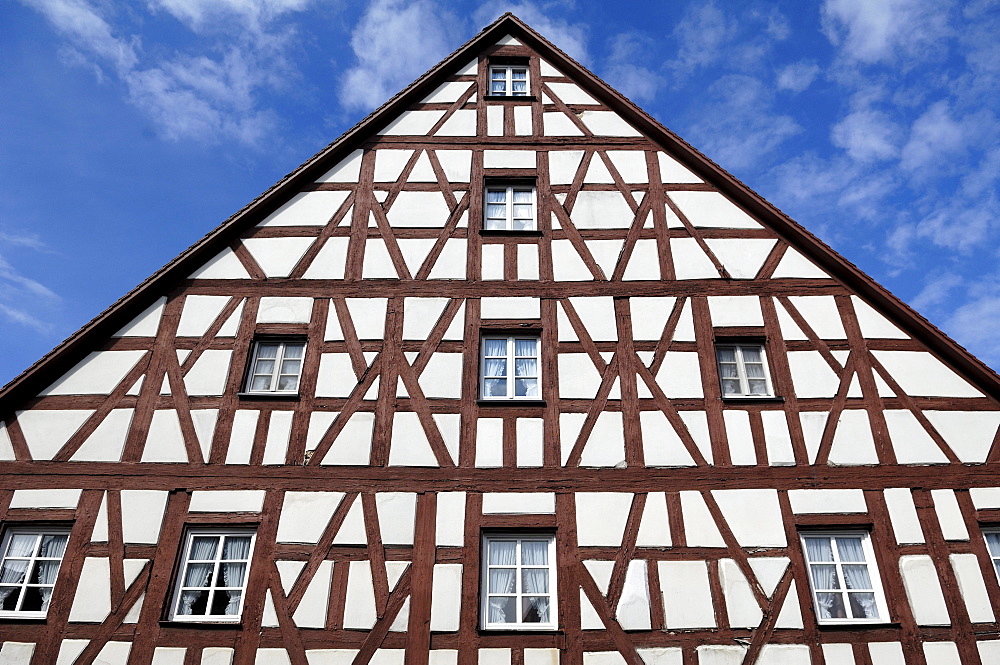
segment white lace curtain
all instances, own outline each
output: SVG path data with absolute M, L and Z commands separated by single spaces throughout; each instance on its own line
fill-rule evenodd
M 523 580 L 523 593 L 528 596 L 525 600 L 527 606 L 523 609 L 526 620 L 533 608 L 539 622 L 545 623 L 549 621 L 549 599 L 547 595 L 549 591 L 549 569 L 545 568 L 526 568 L 522 570 Z M 540 541 L 523 541 L 521 549 L 522 565 L 527 566 L 548 566 L 548 542 Z M 547 594 L 543 598 L 534 594 Z
M 27 571 L 28 560 L 6 559 L 0 572 L 0 584 L 22 584 Z M 25 534 L 13 534 L 6 553 L 6 557 L 30 557 L 33 553 L 37 536 Z M 15 591 L 17 587 L 5 587 L 0 589 L 0 607 L 9 596 Z
M 241 562 L 223 563 L 222 568 L 223 585 L 227 587 L 240 587 L 241 589 L 228 591 L 229 600 L 224 613 L 230 615 L 238 614 L 242 592 L 243 581 L 246 564 Z M 223 560 L 244 560 L 248 559 L 251 541 L 250 537 L 227 537 L 223 553 Z
M 860 589 L 867 590 L 872 589 L 872 585 L 865 559 L 861 538 L 837 538 L 837 544 L 847 589 Z M 849 595 L 855 605 L 860 606 L 865 618 L 877 618 L 874 594 L 870 593 L 854 593 Z M 850 565 L 853 563 L 861 565 Z
M 489 593 L 513 594 L 516 592 L 516 541 L 489 541 L 488 563 L 491 567 L 489 571 Z M 489 597 L 489 623 L 513 623 L 517 621 L 517 616 L 507 617 L 508 612 L 512 609 L 510 599 L 506 597 Z M 510 566 L 505 568 L 492 568 L 492 566 Z
M 210 587 L 214 563 L 189 563 L 185 576 L 184 587 Z M 189 561 L 214 559 L 219 540 L 218 537 L 202 537 L 194 537 L 189 556 Z M 182 596 L 179 614 L 188 615 L 193 613 L 193 605 L 204 592 L 185 591 Z

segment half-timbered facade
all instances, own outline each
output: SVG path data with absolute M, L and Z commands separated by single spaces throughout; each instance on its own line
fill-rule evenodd
M 0 392 L 0 664 L 145 665 L 955 665 L 1000 663 L 1000 381 L 996 375 L 842 258 L 510 15 L 505 16 L 168 265 Z

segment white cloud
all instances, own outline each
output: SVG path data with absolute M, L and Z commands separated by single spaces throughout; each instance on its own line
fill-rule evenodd
M 645 55 L 656 50 L 652 38 L 632 32 L 615 35 L 610 41 L 610 53 L 602 73 L 604 79 L 623 94 L 636 102 L 651 102 L 665 83 L 664 78 L 648 67 L 641 64 Z
M 924 288 L 910 302 L 911 306 L 918 311 L 923 311 L 940 305 L 949 301 L 955 289 L 963 284 L 963 278 L 955 273 L 947 272 L 941 274 L 934 274 L 927 279 Z
M 287 13 L 306 10 L 313 0 L 150 0 L 150 6 L 155 9 L 163 9 L 195 31 L 242 29 L 257 31 L 266 30 L 270 22 Z
M 44 15 L 55 28 L 69 39 L 76 47 L 90 52 L 111 64 L 120 72 L 128 71 L 135 66 L 138 60 L 135 49 L 137 40 L 126 40 L 115 36 L 111 27 L 86 0 L 21 0 L 24 4 L 35 9 Z
M 994 283 L 982 289 L 982 293 L 955 309 L 946 319 L 942 328 L 957 341 L 994 368 L 1000 367 L 1000 335 L 996 334 L 1000 326 L 1000 284 Z
M 916 56 L 933 55 L 933 46 L 940 40 L 949 36 L 948 13 L 953 0 L 825 0 L 822 10 L 822 22 L 824 32 L 833 45 L 839 45 L 844 56 L 849 60 L 870 63 L 895 60 L 900 56 Z
M 0 315 L 11 321 L 45 333 L 51 332 L 53 326 L 32 313 L 42 309 L 53 307 L 61 301 L 60 297 L 50 289 L 39 282 L 26 276 L 19 271 L 0 254 Z M 30 245 L 17 238 L 11 244 L 25 247 Z M 0 238 L 0 246 L 7 241 L 7 237 Z M 39 245 L 40 250 L 45 245 Z
M 700 3 L 692 3 L 674 29 L 673 34 L 679 45 L 676 59 L 669 64 L 682 78 L 698 68 L 713 64 L 724 55 L 724 46 L 733 40 L 736 32 L 736 25 L 727 19 L 724 13 L 711 1 Z
M 887 114 L 876 110 L 867 109 L 850 113 L 831 128 L 831 140 L 835 146 L 845 149 L 851 158 L 864 162 L 889 160 L 898 156 L 902 130 Z
M 345 72 L 341 80 L 340 101 L 346 108 L 367 110 L 378 106 L 446 55 L 452 45 L 459 43 L 460 39 L 446 31 L 445 26 L 455 26 L 458 22 L 442 8 L 430 0 L 420 0 L 408 3 L 403 0 L 374 0 L 352 33 L 351 45 L 357 59 L 357 64 Z
M 781 69 L 776 78 L 776 83 L 779 89 L 786 90 L 797 93 L 806 90 L 814 81 L 820 70 L 819 66 L 812 62 L 806 61 L 796 62 Z
M 480 6 L 473 15 L 473 22 L 476 29 L 491 23 L 504 13 L 509 12 L 521 19 L 564 52 L 585 66 L 589 66 L 590 56 L 587 46 L 588 32 L 586 25 L 581 23 L 572 23 L 560 17 L 573 7 L 573 0 L 565 0 L 545 3 L 544 10 L 534 3 L 521 1 L 515 2 L 508 0 L 489 0 Z
M 913 123 L 909 140 L 903 148 L 901 162 L 903 168 L 911 171 L 930 166 L 945 156 L 952 155 L 963 151 L 971 138 L 963 124 L 953 118 L 947 101 L 942 100 L 934 104 Z

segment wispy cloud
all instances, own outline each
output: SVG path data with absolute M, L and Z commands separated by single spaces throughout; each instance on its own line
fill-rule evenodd
M 474 27 L 478 28 L 491 22 L 504 13 L 509 11 L 520 18 L 566 53 L 587 67 L 591 66 L 591 58 L 588 48 L 589 27 L 583 22 L 571 22 L 564 17 L 573 13 L 574 4 L 572 0 L 560 0 L 538 3 L 527 1 L 489 0 L 481 5 L 473 15 Z
M 798 93 L 808 89 L 820 72 L 820 68 L 816 63 L 808 61 L 801 61 L 783 67 L 778 73 L 776 79 L 776 84 L 779 89 Z
M 851 158 L 863 162 L 880 161 L 896 158 L 899 154 L 903 130 L 886 113 L 870 109 L 851 112 L 831 128 L 831 140 L 834 145 L 844 149 Z
M 833 44 L 840 46 L 842 54 L 847 60 L 868 63 L 893 60 L 903 57 L 926 56 L 935 57 L 934 45 L 950 36 L 949 15 L 953 0 L 880 0 L 876 3 L 869 0 L 825 0 L 822 9 L 822 21 L 824 33 Z
M 605 80 L 623 94 L 637 102 L 651 102 L 658 92 L 665 84 L 664 78 L 649 66 L 649 54 L 655 51 L 655 43 L 651 37 L 635 32 L 617 34 L 609 40 L 610 53 L 601 72 Z
M 19 271 L 3 254 L 3 250 L 10 246 L 23 253 L 25 249 L 42 252 L 49 251 L 43 242 L 35 236 L 4 232 L 0 232 L 0 315 L 7 320 L 33 329 L 42 333 L 50 333 L 54 326 L 39 316 L 40 312 L 51 309 L 60 303 L 61 298 L 49 288 Z

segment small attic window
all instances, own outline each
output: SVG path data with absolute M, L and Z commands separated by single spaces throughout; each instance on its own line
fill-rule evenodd
M 529 77 L 527 64 L 492 64 L 489 68 L 489 92 L 490 96 L 525 97 L 529 95 Z

